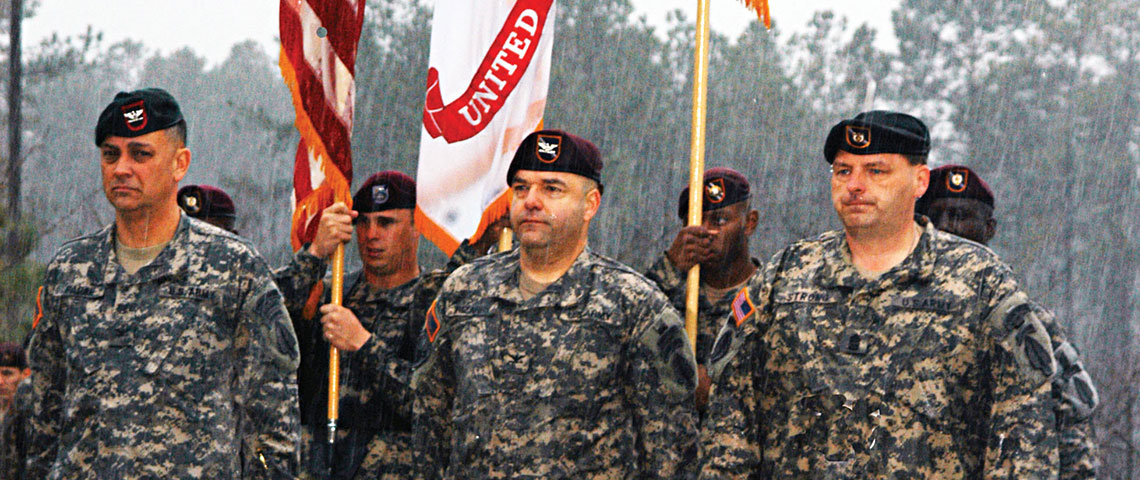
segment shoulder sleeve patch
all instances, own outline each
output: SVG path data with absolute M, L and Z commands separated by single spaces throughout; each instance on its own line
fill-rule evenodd
M 426 314 L 424 329 L 430 343 L 433 343 L 441 327 L 441 325 L 436 314 L 436 306 L 438 302 L 438 298 L 433 301 Z
M 737 327 L 739 327 L 751 316 L 755 313 L 755 308 L 749 296 L 749 291 L 746 286 L 738 293 L 732 302 L 732 310 L 735 321 Z

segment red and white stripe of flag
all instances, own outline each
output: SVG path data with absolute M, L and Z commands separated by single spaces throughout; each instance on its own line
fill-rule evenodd
M 279 63 L 285 83 L 289 86 L 296 113 L 295 124 L 301 135 L 294 166 L 294 211 L 291 238 L 294 250 L 312 239 L 322 210 L 336 201 L 351 203 L 352 160 L 350 142 L 353 122 L 354 88 L 354 67 L 364 15 L 365 0 L 280 0 L 280 32 L 282 47 Z

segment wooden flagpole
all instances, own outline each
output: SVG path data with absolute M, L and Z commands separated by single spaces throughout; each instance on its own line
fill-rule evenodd
M 690 166 L 688 225 L 700 225 L 702 221 L 703 180 L 705 145 L 708 64 L 709 52 L 709 14 L 710 0 L 698 0 L 698 10 L 696 20 L 696 41 L 693 79 Z M 689 270 L 687 279 L 685 329 L 695 353 L 696 343 L 700 269 L 699 263 Z
M 327 415 L 328 419 L 328 462 L 329 474 L 331 475 L 334 458 L 334 447 L 337 430 L 337 423 L 339 415 L 339 350 L 334 346 L 330 345 L 329 354 L 328 385 Z M 330 299 L 331 303 L 337 306 L 343 306 L 344 265 L 345 251 L 344 244 L 340 243 L 333 254 Z

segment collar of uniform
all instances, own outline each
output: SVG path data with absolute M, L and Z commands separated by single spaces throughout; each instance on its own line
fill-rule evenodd
M 518 290 L 520 270 L 519 261 L 519 248 L 512 251 L 502 259 L 508 267 L 499 269 L 489 279 L 493 285 L 488 295 L 517 304 L 520 310 L 557 306 L 565 308 L 576 305 L 587 297 L 589 288 L 577 288 L 581 285 L 590 285 L 593 277 L 593 265 L 597 262 L 597 258 L 587 246 L 563 275 L 529 300 L 524 300 Z
M 347 275 L 345 284 L 350 286 L 345 295 L 345 305 L 350 303 L 346 300 L 351 300 L 355 303 L 385 303 L 393 305 L 400 305 L 409 303 L 413 300 L 414 294 L 424 270 L 420 267 L 421 274 L 400 285 L 387 289 L 381 289 L 373 286 L 366 281 L 362 269 Z
M 176 231 L 170 242 L 151 263 L 144 266 L 133 275 L 127 275 L 118 263 L 113 246 L 114 242 L 114 223 L 107 229 L 103 247 L 105 255 L 100 256 L 106 259 L 104 266 L 104 284 L 114 284 L 121 283 L 129 285 L 149 282 L 156 279 L 168 276 L 173 276 L 183 271 L 188 263 L 189 256 L 195 252 L 185 244 L 190 242 L 190 222 L 187 215 L 182 214 Z
M 900 264 L 885 272 L 875 280 L 867 280 L 855 268 L 845 236 L 842 231 L 838 231 L 830 241 L 834 242 L 834 248 L 828 248 L 819 280 L 820 284 L 825 287 L 844 287 L 854 289 L 863 286 L 872 286 L 877 289 L 906 283 L 927 281 L 932 277 L 936 256 L 929 244 L 934 232 L 933 225 L 924 217 L 916 217 L 921 229 L 919 240 L 913 251 Z

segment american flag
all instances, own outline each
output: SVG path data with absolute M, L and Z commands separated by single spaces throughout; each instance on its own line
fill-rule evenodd
M 294 212 L 291 234 L 292 248 L 297 249 L 314 237 L 321 210 L 338 201 L 351 204 L 352 165 L 350 143 L 353 120 L 355 59 L 364 16 L 365 0 L 282 0 L 280 4 L 280 32 L 282 47 L 279 63 L 285 83 L 289 86 L 296 113 L 295 124 L 301 135 L 294 166 Z

